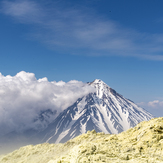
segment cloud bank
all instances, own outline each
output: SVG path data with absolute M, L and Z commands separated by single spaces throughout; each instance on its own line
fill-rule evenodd
M 91 92 L 94 92 L 94 88 L 93 88 L 85 83 L 79 81 L 73 80 L 66 83 L 62 81 L 57 82 L 55 81 L 49 82 L 46 77 L 41 79 L 36 80 L 35 74 L 22 71 L 13 76 L 3 76 L 0 72 L 0 130 L 1 135 L 15 130 L 20 132 L 25 129 L 34 128 L 40 128 L 44 127 L 53 120 L 58 114 L 69 106 L 73 104 L 77 99 Z M 44 116 L 44 121 L 40 121 L 42 116 Z M 49 115 L 49 108 L 51 113 Z
M 12 1 L 4 0 L 1 4 L 1 13 L 10 16 L 19 22 L 25 24 L 29 24 L 33 29 L 32 37 L 37 40 L 42 42 L 54 49 L 57 52 L 73 54 L 99 56 L 104 55 L 109 56 L 111 55 L 135 57 L 151 60 L 163 60 L 163 54 L 162 56 L 163 48 L 163 34 L 154 34 L 142 33 L 122 26 L 116 22 L 107 18 L 98 15 L 92 10 L 83 7 L 66 7 L 62 5 L 56 1 L 46 1 L 50 5 L 44 5 L 43 1 L 19 0 Z

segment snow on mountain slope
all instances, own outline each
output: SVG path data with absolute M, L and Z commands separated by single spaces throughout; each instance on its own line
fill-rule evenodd
M 41 140 L 43 142 L 57 143 L 62 142 L 62 143 L 79 135 L 85 133 L 89 130 L 95 129 L 97 133 L 98 132 L 111 133 L 116 134 L 135 126 L 137 124 L 142 121 L 150 120 L 153 116 L 149 113 L 143 109 L 137 106 L 136 104 L 129 100 L 124 98 L 124 97 L 108 86 L 102 81 L 97 79 L 92 82 L 87 84 L 96 88 L 96 92 L 89 94 L 83 97 L 78 99 L 73 105 L 69 107 L 65 110 L 44 130 L 37 135 Z

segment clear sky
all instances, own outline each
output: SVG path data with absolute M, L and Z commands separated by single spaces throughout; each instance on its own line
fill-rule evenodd
M 0 71 L 4 76 L 8 75 L 15 76 L 18 72 L 22 71 L 34 73 L 37 79 L 47 77 L 49 81 L 63 81 L 67 82 L 71 80 L 76 80 L 86 82 L 90 82 L 97 78 L 102 80 L 107 84 L 125 97 L 130 99 L 152 113 L 157 116 L 163 116 L 163 8 L 163 0 L 152 0 L 0 0 Z

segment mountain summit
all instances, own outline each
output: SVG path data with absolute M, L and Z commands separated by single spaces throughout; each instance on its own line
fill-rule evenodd
M 60 114 L 46 129 L 39 133 L 38 137 L 42 138 L 42 142 L 57 143 L 64 142 L 90 130 L 94 129 L 98 132 L 102 132 L 106 133 L 117 134 L 130 128 L 133 127 L 140 122 L 149 120 L 154 117 L 149 113 L 137 105 L 133 102 L 125 98 L 121 95 L 117 93 L 114 89 L 111 88 L 100 79 L 97 79 L 92 82 L 88 83 L 91 86 L 95 88 L 95 92 L 87 95 L 83 97 L 78 99 L 73 105 L 69 107 Z
M 135 126 L 142 121 L 147 121 L 154 117 L 149 113 L 137 105 L 133 102 L 125 98 L 110 87 L 100 79 L 97 79 L 92 82 L 85 84 L 95 89 L 92 92 L 87 94 L 80 98 L 78 98 L 76 102 L 63 111 L 56 117 L 55 113 L 50 108 L 44 112 L 38 115 L 40 122 L 44 123 L 49 121 L 47 119 L 52 117 L 55 119 L 50 123 L 46 123 L 45 128 L 41 130 L 32 128 L 21 133 L 14 131 L 0 138 L 0 153 L 4 151 L 5 148 L 8 152 L 17 148 L 23 145 L 32 144 L 38 144 L 46 142 L 53 143 L 63 143 L 70 139 L 71 139 L 90 130 L 94 130 L 97 132 L 101 132 L 113 134 L 117 134 L 130 128 Z

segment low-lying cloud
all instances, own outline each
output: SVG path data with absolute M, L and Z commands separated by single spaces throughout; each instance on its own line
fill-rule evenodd
M 45 127 L 46 123 L 48 123 L 53 120 L 58 114 L 69 106 L 73 104 L 77 99 L 91 92 L 94 92 L 94 87 L 89 86 L 85 83 L 79 81 L 73 80 L 66 83 L 62 81 L 57 82 L 55 81 L 49 82 L 46 77 L 41 79 L 36 80 L 35 74 L 22 71 L 13 76 L 3 76 L 0 72 L 0 130 L 1 135 L 6 133 L 12 131 L 12 130 L 21 131 L 25 129 L 41 127 Z M 45 112 L 50 109 L 52 111 L 53 115 L 49 117 L 48 112 L 47 114 L 46 121 L 40 122 L 42 121 L 38 120 L 40 114 Z
M 1 4 L 1 13 L 11 17 L 19 23 L 27 24 L 33 27 L 32 37 L 38 41 L 42 42 L 49 46 L 58 52 L 71 54 L 90 55 L 94 56 L 95 55 L 101 56 L 102 55 L 108 56 L 112 55 L 123 56 L 135 57 L 152 60 L 163 60 L 162 54 L 163 50 L 162 43 L 163 45 L 163 34 L 159 33 L 159 34 L 142 33 L 135 30 L 124 27 L 116 22 L 112 20 L 98 15 L 92 10 L 80 7 L 66 7 L 62 4 L 63 5 L 58 5 L 57 1 L 47 1 L 51 5 L 44 5 L 43 1 L 39 1 L 23 0 L 17 0 L 11 1 L 7 0 L 3 0 Z

